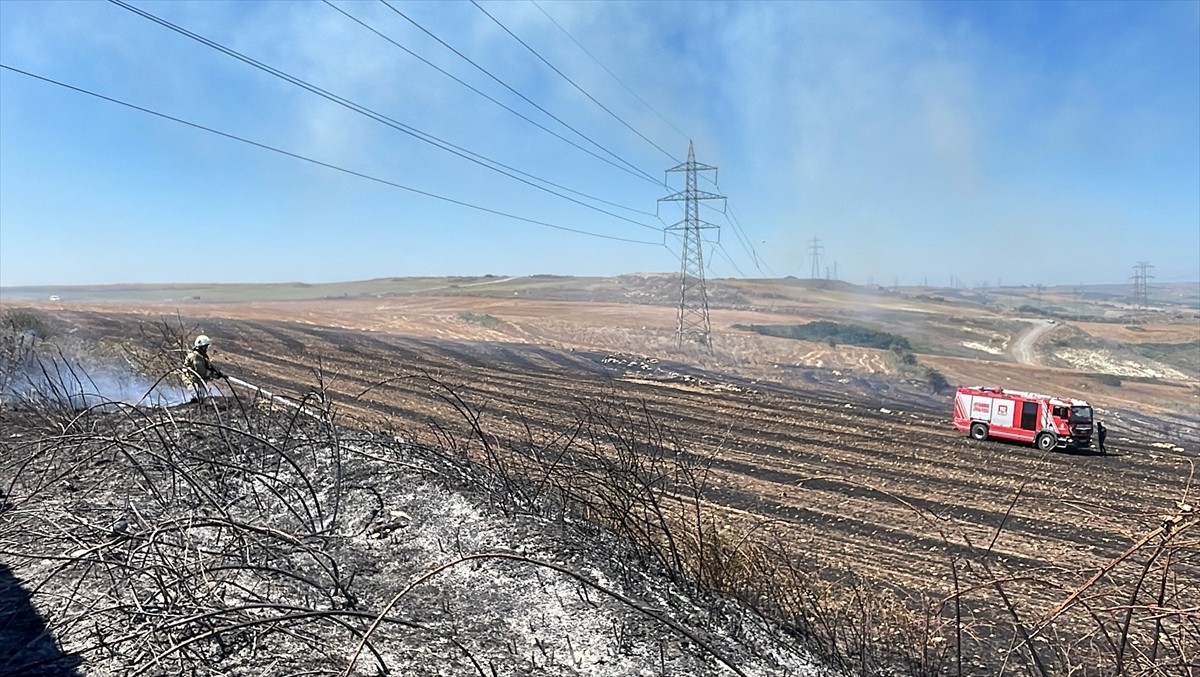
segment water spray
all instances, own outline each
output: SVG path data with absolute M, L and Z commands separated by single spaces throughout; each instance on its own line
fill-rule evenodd
M 274 394 L 256 385 L 235 377 L 229 376 L 225 376 L 225 380 L 231 384 L 246 388 L 266 397 L 272 401 L 282 404 L 298 411 L 313 418 L 317 418 L 316 414 L 306 410 L 302 404 L 293 401 L 283 396 Z

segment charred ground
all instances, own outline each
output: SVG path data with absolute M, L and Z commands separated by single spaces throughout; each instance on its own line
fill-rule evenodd
M 810 577 L 810 593 L 822 582 L 828 598 L 807 607 L 825 617 L 808 618 L 806 632 L 847 668 L 868 668 L 863 642 L 907 644 L 910 672 L 1109 674 L 1146 670 L 1185 675 L 1200 653 L 1200 632 L 1194 612 L 1200 569 L 1190 508 L 1197 429 L 1184 419 L 1152 435 L 1157 418 L 1147 417 L 1109 437 L 1114 454 L 1044 453 L 1022 445 L 970 441 L 949 426 L 950 395 L 930 393 L 919 384 L 873 375 L 848 375 L 829 368 L 785 364 L 774 380 L 708 369 L 684 359 L 502 342 L 426 338 L 209 314 L 203 318 L 175 318 L 220 338 L 214 356 L 225 372 L 299 402 L 317 392 L 353 429 L 382 430 L 436 448 L 481 434 L 505 449 L 527 449 L 567 435 L 599 410 L 639 411 L 704 471 L 702 500 L 726 528 L 788 560 L 782 566 Z M 101 341 L 146 335 L 147 316 L 112 312 L 61 313 L 61 319 Z M 782 604 L 759 591 L 731 589 L 771 612 Z M 857 652 L 864 657 L 859 667 L 845 660 Z M 851 640 L 845 627 L 858 626 L 861 635 Z

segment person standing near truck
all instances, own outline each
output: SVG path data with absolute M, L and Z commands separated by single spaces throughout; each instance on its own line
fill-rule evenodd
M 1103 422 L 1097 421 L 1097 435 L 1099 450 L 1102 455 L 1107 455 L 1105 444 L 1107 429 Z

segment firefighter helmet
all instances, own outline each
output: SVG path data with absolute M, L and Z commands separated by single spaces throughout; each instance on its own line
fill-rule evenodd
M 208 347 L 211 343 L 211 339 L 206 335 L 201 334 L 195 339 L 194 344 L 194 348 Z

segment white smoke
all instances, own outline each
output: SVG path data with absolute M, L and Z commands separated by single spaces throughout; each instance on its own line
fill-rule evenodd
M 14 406 L 28 405 L 51 406 L 75 410 L 118 404 L 146 407 L 170 407 L 188 402 L 194 393 L 183 385 L 175 373 L 156 380 L 110 364 L 86 365 L 78 359 L 60 356 L 53 358 L 28 359 L 16 364 L 4 365 L 12 369 L 5 376 L 0 392 L 0 402 Z M 210 384 L 210 394 L 220 394 Z

